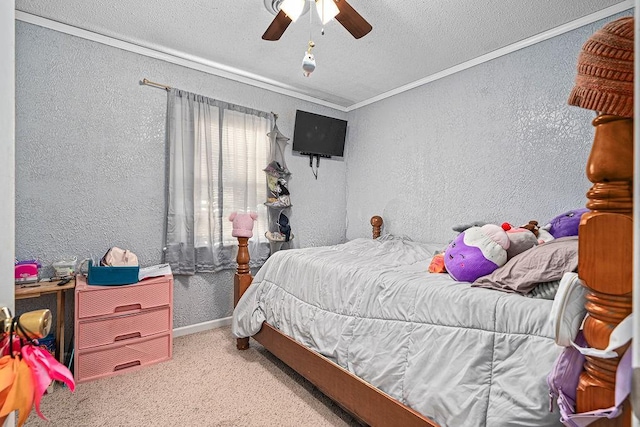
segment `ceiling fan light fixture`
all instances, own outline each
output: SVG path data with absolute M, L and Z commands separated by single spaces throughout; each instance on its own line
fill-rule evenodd
M 262 36 L 262 40 L 274 41 L 279 40 L 291 23 L 309 11 L 311 1 L 315 2 L 317 11 L 324 25 L 332 19 L 336 19 L 355 39 L 359 39 L 366 35 L 372 30 L 372 26 L 345 0 L 263 0 L 267 10 L 276 16 Z M 313 23 L 312 15 L 310 15 L 310 25 Z M 321 33 L 324 34 L 324 27 Z
M 335 4 L 334 0 L 316 0 L 316 6 L 317 12 L 323 24 L 323 25 L 327 23 L 337 16 L 339 12 L 339 10 Z
M 283 12 L 294 22 L 302 15 L 305 8 L 306 0 L 284 0 L 280 7 Z

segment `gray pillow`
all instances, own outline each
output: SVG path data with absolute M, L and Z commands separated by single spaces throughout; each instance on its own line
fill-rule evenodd
M 490 274 L 477 279 L 471 286 L 500 290 L 507 292 L 516 292 L 525 295 L 540 283 L 549 282 L 556 280 L 560 280 L 565 272 L 571 272 L 576 270 L 578 265 L 578 236 L 570 236 L 556 239 L 534 247 L 510 259 L 507 263 Z

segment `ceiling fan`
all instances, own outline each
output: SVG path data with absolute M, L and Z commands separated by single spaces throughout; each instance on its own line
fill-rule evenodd
M 361 38 L 367 34 L 372 30 L 372 26 L 351 6 L 344 0 L 311 0 L 315 1 L 318 14 L 323 24 L 325 24 L 334 18 L 350 33 L 357 39 Z M 291 22 L 294 22 L 309 9 L 308 0 L 264 0 L 266 8 L 276 14 L 276 16 L 263 35 L 261 39 L 273 41 L 279 40 Z

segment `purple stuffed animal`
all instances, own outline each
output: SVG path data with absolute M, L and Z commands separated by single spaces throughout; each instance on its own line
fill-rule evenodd
M 507 253 L 510 243 L 507 233 L 499 226 L 492 224 L 488 224 L 481 227 L 472 227 L 457 236 L 455 240 L 451 242 L 445 251 L 444 260 L 447 272 L 457 281 L 474 282 L 477 278 L 489 274 L 499 267 L 505 264 L 507 260 Z
M 558 238 L 568 236 L 577 236 L 581 217 L 585 213 L 590 211 L 586 208 L 581 208 L 579 209 L 571 210 L 555 217 L 550 222 L 548 230 L 551 235 L 555 238 Z

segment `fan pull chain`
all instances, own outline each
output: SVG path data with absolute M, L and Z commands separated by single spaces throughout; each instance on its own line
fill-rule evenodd
M 321 35 L 323 35 L 325 34 L 324 25 L 325 20 L 324 17 L 324 9 L 325 11 L 324 2 L 322 5 L 322 16 L 320 17 L 322 25 L 321 31 Z
M 302 63 L 303 76 L 309 77 L 316 67 L 315 57 L 311 51 L 316 46 L 312 39 L 312 17 L 313 13 L 310 13 L 309 39 L 307 51 L 305 52 Z M 308 1 L 312 2 L 315 0 L 310 0 Z

